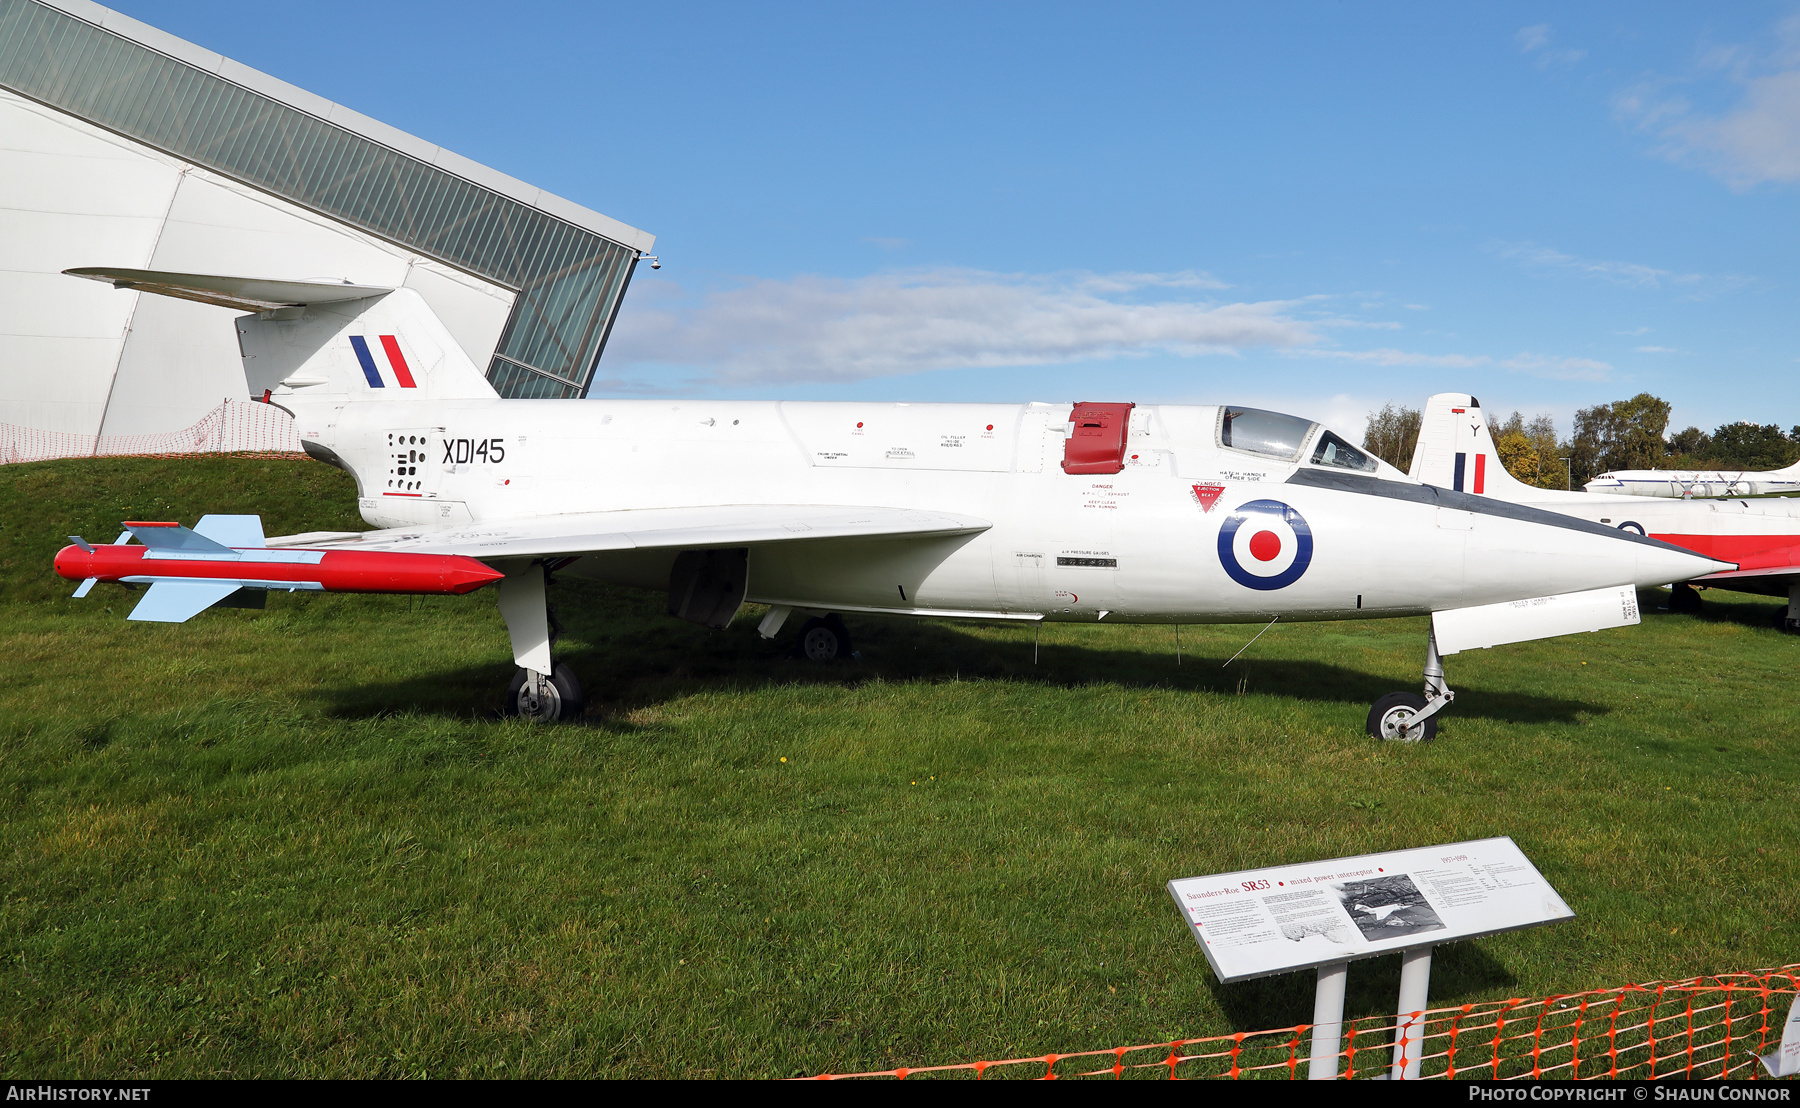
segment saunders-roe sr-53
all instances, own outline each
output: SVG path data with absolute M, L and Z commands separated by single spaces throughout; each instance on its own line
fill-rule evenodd
M 356 478 L 361 515 L 379 530 L 265 538 L 255 516 L 207 516 L 194 528 L 136 522 L 110 547 L 77 541 L 57 555 L 57 571 L 69 579 L 150 584 L 131 618 L 182 622 L 215 603 L 256 603 L 268 589 L 465 592 L 495 579 L 518 670 L 504 703 L 508 712 L 548 720 L 580 713 L 581 687 L 565 665 L 553 663 L 544 585 L 549 571 L 667 592 L 672 615 L 722 629 L 745 601 L 770 607 L 758 629 L 769 638 L 797 611 L 803 653 L 817 659 L 848 651 L 841 613 L 1061 622 L 1255 623 L 1430 615 L 1424 692 L 1385 695 L 1368 714 L 1374 736 L 1427 739 L 1449 699 L 1440 657 L 1462 650 L 1638 622 L 1635 588 L 1732 568 L 1729 564 L 1616 528 L 1422 485 L 1308 419 L 1240 406 L 829 403 L 500 399 L 417 293 L 406 289 L 116 270 L 77 270 L 70 274 L 254 312 L 235 319 L 251 394 L 292 413 L 306 452 Z

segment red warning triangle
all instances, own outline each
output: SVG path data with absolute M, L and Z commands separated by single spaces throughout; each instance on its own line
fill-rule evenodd
M 1224 486 L 1215 484 L 1202 484 L 1192 486 L 1193 495 L 1202 507 L 1204 512 L 1210 513 L 1224 491 Z

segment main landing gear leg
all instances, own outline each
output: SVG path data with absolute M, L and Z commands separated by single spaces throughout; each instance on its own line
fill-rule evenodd
M 1436 715 L 1453 701 L 1455 695 L 1448 687 L 1433 631 L 1428 638 L 1427 656 L 1424 669 L 1424 695 L 1406 692 L 1390 693 L 1374 702 L 1367 719 L 1367 731 L 1373 737 L 1384 740 L 1414 742 L 1426 741 L 1434 737 L 1437 729 Z
M 551 663 L 554 620 L 546 604 L 546 572 L 541 561 L 513 567 L 499 585 L 499 605 L 510 636 L 515 662 L 520 668 L 510 684 L 502 709 L 504 714 L 543 722 L 564 721 L 579 718 L 584 706 L 580 684 L 566 665 Z
M 1673 613 L 1693 614 L 1702 611 L 1702 601 L 1696 589 L 1691 585 L 1684 582 L 1671 584 L 1668 610 Z

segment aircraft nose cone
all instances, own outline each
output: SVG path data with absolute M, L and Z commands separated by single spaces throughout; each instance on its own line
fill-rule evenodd
M 1737 569 L 1736 563 L 1727 563 L 1668 544 L 1649 545 L 1639 543 L 1637 585 L 1649 586 L 1689 580 L 1710 574 Z

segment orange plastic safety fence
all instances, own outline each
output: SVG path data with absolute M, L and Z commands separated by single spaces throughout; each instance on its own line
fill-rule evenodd
M 51 431 L 0 423 L 0 464 L 95 456 L 168 456 L 200 453 L 293 454 L 303 450 L 291 416 L 279 408 L 264 403 L 227 399 L 186 429 L 160 434 L 107 436 Z
M 1336 1069 L 1342 1078 L 1388 1076 L 1398 1053 L 1396 1034 L 1401 1027 L 1422 1039 L 1421 1078 L 1525 1079 L 1762 1078 L 1765 1074 L 1757 1059 L 1777 1048 L 1787 1007 L 1800 992 L 1800 963 L 1781 968 L 1625 986 L 1573 994 L 1475 1003 L 1395 1017 L 1348 1020 L 1342 1029 Z M 815 1081 L 859 1077 L 1021 1077 L 1045 1080 L 1085 1077 L 1226 1078 L 1307 1078 L 1310 1068 L 1311 1026 L 1301 1026 L 1094 1050 L 865 1072 L 818 1074 Z

